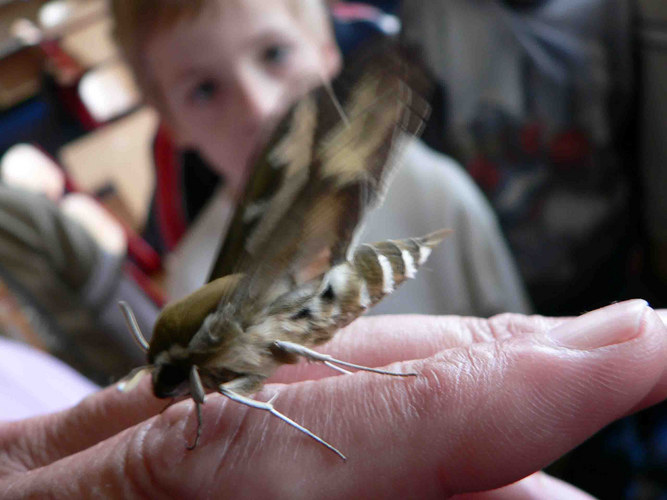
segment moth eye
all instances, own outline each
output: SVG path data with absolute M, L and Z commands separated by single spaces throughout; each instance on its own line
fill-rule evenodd
M 335 298 L 335 294 L 333 289 L 331 285 L 329 284 L 326 288 L 321 294 L 321 298 L 327 301 L 333 301 Z
M 172 396 L 174 391 L 183 383 L 187 380 L 189 375 L 187 370 L 183 367 L 171 365 L 164 365 L 159 368 L 154 385 L 154 393 L 159 398 Z

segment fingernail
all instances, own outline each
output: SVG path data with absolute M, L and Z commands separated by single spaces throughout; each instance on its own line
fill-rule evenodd
M 566 347 L 576 349 L 593 349 L 620 343 L 627 341 L 638 335 L 640 323 L 648 306 L 647 301 L 636 299 L 615 304 L 585 314 L 571 321 L 567 321 L 551 330 L 548 335 L 557 342 Z

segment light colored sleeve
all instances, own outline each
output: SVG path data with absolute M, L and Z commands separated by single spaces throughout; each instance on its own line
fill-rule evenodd
M 0 338 L 0 420 L 17 420 L 53 412 L 73 406 L 85 397 L 97 390 L 97 386 L 54 357 L 25 345 L 5 339 Z
M 486 316 L 504 312 L 531 313 L 531 306 L 513 259 L 490 204 L 466 172 L 454 161 L 429 149 L 419 141 L 411 141 L 406 148 L 402 161 L 389 189 L 384 204 L 370 214 L 361 241 L 375 241 L 422 235 L 441 228 L 450 228 L 454 231 L 434 252 L 415 279 L 403 285 L 393 294 L 373 309 L 373 314 L 404 313 L 447 314 Z

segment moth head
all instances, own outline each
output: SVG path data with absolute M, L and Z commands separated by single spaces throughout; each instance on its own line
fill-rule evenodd
M 154 367 L 152 373 L 152 386 L 154 395 L 158 398 L 172 398 L 190 393 L 189 384 L 190 372 L 192 365 L 185 360 L 173 360 L 167 358 L 167 353 L 164 353 L 167 359 L 163 362 L 158 362 Z
M 188 383 L 192 367 L 200 361 L 198 354 L 189 349 L 192 339 L 200 329 L 205 320 L 217 307 L 222 297 L 230 293 L 239 283 L 241 275 L 230 275 L 212 282 L 188 296 L 165 307 L 158 317 L 149 343 L 144 336 L 129 305 L 124 302 L 119 303 L 131 334 L 141 349 L 147 353 L 148 366 L 141 371 L 133 372 L 123 383 L 122 390 L 131 390 L 138 382 L 140 372 L 151 371 L 154 395 L 160 398 L 172 397 L 188 393 Z

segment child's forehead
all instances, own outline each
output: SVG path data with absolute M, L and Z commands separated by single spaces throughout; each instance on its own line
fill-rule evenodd
M 171 32 L 189 30 L 198 32 L 202 24 L 213 27 L 217 25 L 221 30 L 220 35 L 232 37 L 244 36 L 251 36 L 264 30 L 281 28 L 287 30 L 297 30 L 305 27 L 306 19 L 308 18 L 307 11 L 313 9 L 313 2 L 308 0 L 214 0 L 206 3 L 197 15 L 184 17 L 176 20 L 175 25 L 165 27 L 160 34 L 167 35 Z M 314 4 L 323 6 L 319 0 Z
M 160 27 L 149 36 L 144 46 L 148 60 L 148 71 L 154 81 L 169 86 L 192 78 L 198 72 L 210 70 L 213 66 L 218 69 L 230 68 L 248 55 L 269 44 L 289 41 L 295 45 L 317 48 L 326 36 L 330 36 L 330 32 L 325 29 L 316 30 L 312 21 L 317 11 L 313 6 L 322 6 L 321 13 L 326 20 L 326 10 L 319 0 L 309 4 L 309 0 L 215 0 L 202 8 L 198 13 L 177 19 L 170 25 Z

